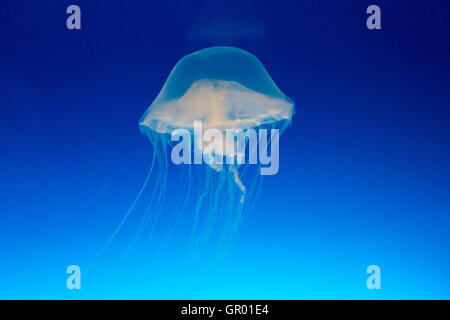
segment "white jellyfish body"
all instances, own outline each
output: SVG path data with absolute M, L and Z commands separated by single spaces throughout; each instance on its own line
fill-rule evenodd
M 202 121 L 203 127 L 223 130 L 231 128 L 236 129 L 245 129 L 292 118 L 292 104 L 286 100 L 265 95 L 247 88 L 236 81 L 228 81 L 212 79 L 202 79 L 194 82 L 189 88 L 184 95 L 179 98 L 152 105 L 140 125 L 161 133 L 169 133 L 178 128 L 193 128 L 194 121 Z
M 180 128 L 193 131 L 195 121 L 201 121 L 203 128 L 214 128 L 222 131 L 254 128 L 264 125 L 273 125 L 289 122 L 294 112 L 294 103 L 279 90 L 260 61 L 255 56 L 244 50 L 232 47 L 212 47 L 195 52 L 184 57 L 178 62 L 170 74 L 160 93 L 141 118 L 139 125 L 142 133 L 151 137 L 155 131 L 162 134 L 171 133 Z M 234 180 L 241 191 L 245 195 L 245 188 L 238 175 L 235 166 L 229 166 L 229 170 L 233 172 Z M 214 154 L 205 154 L 212 149 L 204 148 L 201 137 L 197 137 L 197 142 L 195 146 L 201 145 L 200 149 L 206 158 L 213 158 Z M 227 149 L 224 145 L 213 151 L 232 158 L 235 154 L 227 154 Z M 209 162 L 211 167 L 217 170 L 222 170 L 224 166 Z
M 175 65 L 159 94 L 140 119 L 139 126 L 142 133 L 148 137 L 153 146 L 153 158 L 149 173 L 135 200 L 102 250 L 102 252 L 108 247 L 135 208 L 137 203 L 145 192 L 147 185 L 152 186 L 150 200 L 141 219 L 139 227 L 129 248 L 133 246 L 145 234 L 143 230 L 150 230 L 145 239 L 152 239 L 153 232 L 158 226 L 158 219 L 162 212 L 166 215 L 172 217 L 172 222 L 163 224 L 170 229 L 157 234 L 167 234 L 167 239 L 163 239 L 161 244 L 155 244 L 151 251 L 158 248 L 162 253 L 169 240 L 178 232 L 188 232 L 187 251 L 194 254 L 187 254 L 188 259 L 202 261 L 202 266 L 206 268 L 205 260 L 218 261 L 226 252 L 245 215 L 255 209 L 251 204 L 256 202 L 262 179 L 258 173 L 254 174 L 248 163 L 241 167 L 237 164 L 217 165 L 208 163 L 203 173 L 194 168 L 199 166 L 185 165 L 186 174 L 179 174 L 178 193 L 171 191 L 169 205 L 165 201 L 166 197 L 168 164 L 170 160 L 167 156 L 167 148 L 171 143 L 171 135 L 178 129 L 184 129 L 190 132 L 195 130 L 194 125 L 195 121 L 201 121 L 204 129 L 212 128 L 221 131 L 246 129 L 262 127 L 277 128 L 281 132 L 289 124 L 294 113 L 294 103 L 277 87 L 260 61 L 253 55 L 241 49 L 230 47 L 212 47 L 195 52 L 184 57 Z M 200 249 L 202 245 L 217 248 L 207 251 L 206 256 L 201 258 Z M 212 156 L 204 148 L 200 148 L 204 156 Z M 235 155 L 223 154 L 230 157 Z
M 244 50 L 232 47 L 212 47 L 195 52 L 184 57 L 178 62 L 172 71 L 159 94 L 141 118 L 139 123 L 141 131 L 145 134 L 149 134 L 148 129 L 162 133 L 169 133 L 178 128 L 192 129 L 194 121 L 203 121 L 203 127 L 222 129 L 244 129 L 291 119 L 294 112 L 294 103 L 279 90 L 260 61 L 255 56 Z
M 275 127 L 282 131 L 289 124 L 294 113 L 294 103 L 276 85 L 261 62 L 252 54 L 244 50 L 232 47 L 212 47 L 195 52 L 184 57 L 176 64 L 158 95 L 142 116 L 139 122 L 140 131 L 153 142 L 161 137 L 171 134 L 179 128 L 194 132 L 194 123 L 200 120 L 204 129 L 213 128 L 224 132 L 228 130 L 242 130 L 264 126 Z M 225 166 L 213 162 L 208 165 L 219 172 L 227 171 L 227 180 L 233 181 L 237 189 L 241 192 L 239 203 L 243 203 L 247 188 L 241 180 L 237 164 Z M 228 150 L 224 145 L 217 149 L 204 148 L 202 137 L 193 137 L 198 140 L 194 145 L 194 151 L 200 150 L 205 158 L 213 158 L 214 154 L 208 152 L 214 152 L 227 157 L 244 156 L 235 153 L 227 154 Z M 232 209 L 238 215 L 237 222 L 241 219 L 242 204 L 239 208 Z M 208 193 L 216 192 L 207 187 Z

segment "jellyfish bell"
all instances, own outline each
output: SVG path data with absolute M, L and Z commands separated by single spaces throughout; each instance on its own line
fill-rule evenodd
M 232 47 L 212 47 L 195 52 L 184 57 L 175 65 L 159 94 L 141 118 L 139 124 L 141 132 L 153 141 L 155 134 L 172 134 L 180 129 L 195 132 L 195 123 L 200 122 L 204 130 L 215 129 L 225 134 L 229 130 L 244 130 L 263 126 L 276 127 L 282 131 L 290 122 L 294 112 L 294 104 L 276 85 L 260 61 L 252 54 L 244 50 Z M 208 159 L 215 159 L 216 154 L 228 158 L 243 156 L 235 152 L 235 148 L 226 148 L 227 140 L 214 139 L 215 148 L 208 148 L 202 138 L 197 135 L 194 145 L 194 151 L 199 151 Z M 224 169 L 221 162 L 206 161 L 210 166 L 218 171 Z M 234 177 L 238 177 L 235 166 L 228 166 Z M 239 189 L 244 190 L 242 183 L 235 179 Z
M 194 121 L 202 121 L 203 128 L 216 128 L 220 130 L 231 129 L 243 129 L 261 126 L 259 125 L 290 119 L 292 114 L 292 104 L 288 100 L 263 94 L 248 88 L 236 81 L 232 81 L 212 79 L 201 79 L 195 81 L 181 97 L 154 104 L 150 108 L 144 119 L 140 123 L 141 127 L 146 126 L 155 131 L 162 133 L 169 133 L 178 128 L 193 129 Z
M 139 125 L 142 133 L 147 136 L 150 130 L 162 133 L 169 133 L 178 128 L 192 129 L 194 120 L 203 120 L 203 126 L 224 129 L 257 127 L 264 124 L 280 122 L 284 120 L 290 121 L 294 112 L 294 104 L 276 85 L 260 61 L 252 54 L 244 50 L 232 47 L 212 47 L 195 52 L 184 57 L 175 65 L 159 94 L 140 119 Z

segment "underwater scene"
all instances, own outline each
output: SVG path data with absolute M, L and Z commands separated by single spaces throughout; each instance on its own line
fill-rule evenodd
M 0 218 L 0 299 L 450 299 L 450 62 L 449 1 L 349 1 L 314 0 L 93 1 L 0 1 Z

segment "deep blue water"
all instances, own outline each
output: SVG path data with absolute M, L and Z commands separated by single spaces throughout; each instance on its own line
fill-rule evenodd
M 207 280 L 200 271 L 190 271 L 188 280 L 196 289 L 182 296 L 192 298 L 251 298 L 256 299 L 345 298 L 369 299 L 418 298 L 450 298 L 450 125 L 450 32 L 449 1 L 287 1 L 226 1 L 227 5 L 202 1 L 49 1 L 1 0 L 0 11 L 0 298 L 180 298 L 170 288 L 176 280 L 176 248 L 171 248 L 173 255 L 157 265 L 141 251 L 137 260 L 130 259 L 110 275 L 109 265 L 115 264 L 134 228 L 121 229 L 122 241 L 106 252 L 97 268 L 84 271 L 114 231 L 134 199 L 148 171 L 153 153 L 149 141 L 138 131 L 138 119 L 158 93 L 173 66 L 184 55 L 212 45 L 231 45 L 250 51 L 259 58 L 282 91 L 296 102 L 296 115 L 280 141 L 280 172 L 264 179 L 258 209 L 250 218 L 226 259 Z M 82 14 L 82 30 L 69 31 L 65 26 L 67 5 L 79 4 Z M 65 268 L 74 263 L 82 269 L 82 291 L 67 290 Z M 367 30 L 365 9 L 372 3 L 381 6 L 382 30 Z M 381 267 L 382 290 L 366 289 L 366 267 L 375 264 Z M 179 181 L 176 172 L 169 168 L 169 182 Z

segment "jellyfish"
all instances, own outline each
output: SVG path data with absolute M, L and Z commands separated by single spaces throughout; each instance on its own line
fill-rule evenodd
M 152 190 L 149 203 L 134 238 L 134 242 L 148 230 L 147 239 L 151 239 L 162 213 L 168 214 L 167 204 L 170 204 L 173 219 L 167 225 L 166 239 L 160 245 L 164 247 L 177 230 L 184 230 L 190 257 L 195 256 L 202 244 L 214 244 L 218 255 L 223 254 L 229 246 L 246 216 L 253 209 L 251 203 L 256 200 L 261 187 L 262 174 L 251 163 L 239 160 L 252 158 L 257 152 L 256 144 L 251 145 L 251 135 L 244 136 L 243 148 L 238 148 L 238 142 L 215 139 L 214 148 L 196 131 L 200 122 L 203 132 L 212 129 L 225 136 L 230 132 L 236 132 L 246 130 L 268 130 L 277 129 L 280 134 L 291 122 L 294 111 L 294 103 L 276 85 L 261 62 L 252 54 L 236 47 L 210 47 L 187 55 L 181 58 L 170 73 L 160 92 L 139 120 L 139 128 L 142 134 L 148 138 L 153 148 L 153 156 L 148 175 L 135 200 L 107 243 L 105 249 L 116 235 L 136 206 L 147 186 L 151 186 Z M 196 163 L 184 164 L 185 172 L 179 174 L 178 192 L 167 188 L 167 172 L 170 164 L 169 149 L 174 147 L 174 138 L 181 130 L 184 134 L 191 133 L 192 149 L 183 150 L 195 159 L 200 159 L 201 166 Z M 268 148 L 272 143 L 273 134 L 264 144 L 258 144 L 261 158 L 261 148 Z M 253 139 L 261 140 L 261 135 L 255 135 Z M 213 161 L 222 158 L 228 161 Z M 181 228 L 182 223 L 190 228 Z M 167 198 L 167 191 L 171 192 Z

